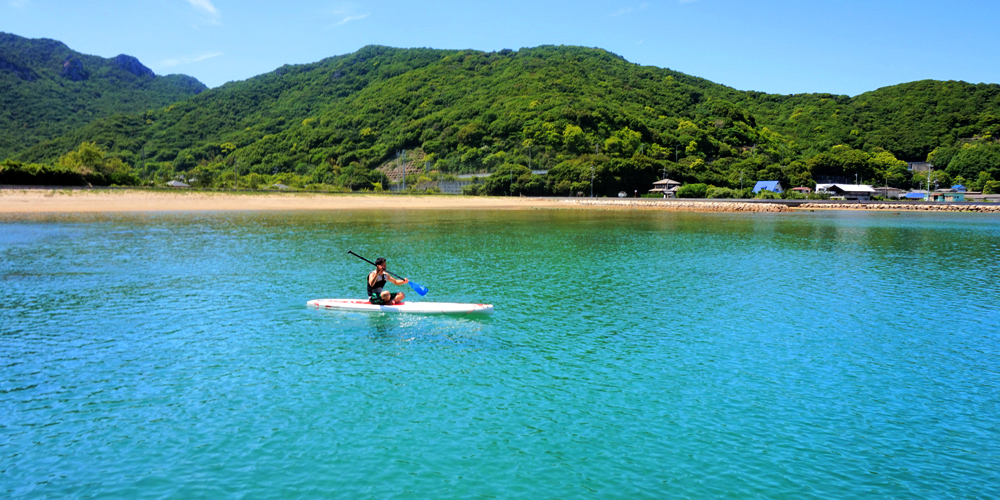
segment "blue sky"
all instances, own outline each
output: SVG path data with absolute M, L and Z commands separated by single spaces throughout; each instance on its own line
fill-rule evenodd
M 666 67 L 739 89 L 779 93 L 825 92 L 853 95 L 894 84 L 924 79 L 1000 83 L 999 29 L 1000 0 L 858 1 L 651 0 L 509 1 L 505 2 L 413 1 L 114 0 L 102 1 L 0 0 L 0 30 L 29 38 L 53 38 L 82 53 L 111 57 L 121 53 L 134 55 L 158 74 L 182 73 L 194 76 L 211 87 L 265 73 L 282 65 L 314 62 L 326 57 L 349 53 L 369 44 L 492 51 L 549 44 L 601 47 L 639 64 Z

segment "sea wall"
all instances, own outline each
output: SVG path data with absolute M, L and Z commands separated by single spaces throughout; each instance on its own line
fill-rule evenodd
M 603 206 L 622 208 L 645 208 L 669 211 L 716 212 L 788 212 L 789 208 L 781 204 L 772 203 L 740 202 L 688 201 L 656 201 L 636 199 L 585 199 L 583 200 L 566 200 L 566 202 L 580 205 Z
M 623 199 L 570 199 L 563 202 L 585 206 L 605 206 L 611 208 L 651 209 L 669 211 L 714 212 L 789 212 L 795 210 L 859 210 L 882 211 L 926 211 L 1000 213 L 1000 204 L 942 203 L 909 203 L 901 202 L 851 203 L 809 202 L 786 200 L 775 202 L 755 202 L 734 200 L 728 201 L 694 200 L 655 200 L 628 198 Z
M 952 212 L 977 212 L 1000 213 L 1000 204 L 948 204 L 944 203 L 936 204 L 928 203 L 922 204 L 910 203 L 814 203 L 803 203 L 796 208 L 803 209 L 846 210 L 900 211 L 929 211 Z

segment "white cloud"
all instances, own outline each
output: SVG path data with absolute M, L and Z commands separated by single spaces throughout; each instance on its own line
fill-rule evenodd
M 158 67 L 166 68 L 190 64 L 206 60 L 212 58 L 224 55 L 224 52 L 211 52 L 209 53 L 205 53 L 191 57 L 187 57 L 174 59 L 169 59 L 162 61 L 158 64 Z
M 211 0 L 187 0 L 189 4 L 190 4 L 197 9 L 202 11 L 214 17 L 218 17 L 219 13 L 215 6 L 212 4 Z
M 213 4 L 211 0 L 186 0 L 190 5 L 203 14 L 206 23 L 212 25 L 220 25 L 220 13 L 216 7 Z M 198 25 L 192 25 L 193 28 L 197 29 Z
M 637 8 L 629 7 L 625 7 L 614 13 L 609 15 L 608 17 L 615 17 L 623 15 L 628 14 L 637 10 L 643 10 L 647 8 L 649 2 L 642 2 Z M 688 0 L 691 1 L 697 1 L 695 0 Z
M 369 12 L 364 14 L 351 16 L 346 16 L 340 21 L 332 25 L 337 26 L 345 24 L 351 21 L 360 20 L 365 18 L 369 16 Z
M 371 13 L 361 13 L 356 4 L 350 3 L 343 3 L 336 7 L 335 10 L 329 11 L 329 16 L 338 20 L 330 26 L 339 26 L 349 22 L 363 19 L 369 16 Z

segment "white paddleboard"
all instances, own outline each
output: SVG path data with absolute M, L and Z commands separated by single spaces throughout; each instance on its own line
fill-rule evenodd
M 393 305 L 373 305 L 368 300 L 350 299 L 317 299 L 306 302 L 308 306 L 325 309 L 370 312 L 419 314 L 430 315 L 489 315 L 493 313 L 493 304 L 477 304 L 430 302 L 405 302 Z

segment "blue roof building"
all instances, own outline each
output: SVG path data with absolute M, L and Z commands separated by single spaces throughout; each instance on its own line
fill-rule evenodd
M 957 192 L 966 192 L 967 190 L 965 186 L 963 185 L 955 185 L 950 188 L 954 190 Z
M 784 192 L 780 184 L 780 181 L 759 181 L 754 185 L 753 193 L 757 193 L 762 190 L 766 190 L 778 193 Z

